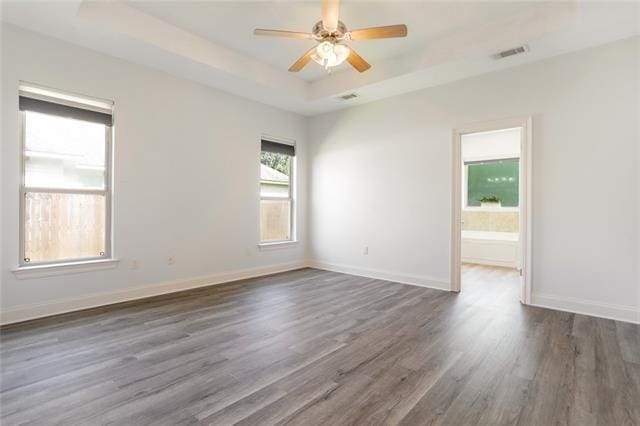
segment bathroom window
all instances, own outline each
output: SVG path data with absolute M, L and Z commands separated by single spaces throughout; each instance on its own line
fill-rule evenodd
M 112 127 L 112 104 L 32 87 L 20 86 L 19 106 L 22 123 L 22 166 L 20 226 L 20 266 L 50 265 L 96 259 L 109 259 L 111 255 L 111 186 L 110 182 Z
M 519 158 L 512 159 L 504 159 L 469 162 L 465 162 L 467 190 L 466 193 L 466 207 L 480 207 L 484 205 L 492 205 L 503 207 L 518 207 L 519 201 Z

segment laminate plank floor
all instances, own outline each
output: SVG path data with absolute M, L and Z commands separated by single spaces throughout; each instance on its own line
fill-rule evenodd
M 521 305 L 508 272 L 472 266 L 463 271 L 463 292 L 458 294 L 320 270 L 305 269 L 2 327 L 1 334 L 0 418 L 2 425 L 34 424 L 51 425 L 173 425 L 177 424 L 248 425 L 296 424 L 300 425 L 387 424 L 419 425 L 516 424 L 640 425 L 640 326 L 625 323 Z
M 507 312 L 515 313 L 520 310 L 520 279 L 518 271 L 514 269 L 474 264 L 463 264 L 461 271 L 461 288 L 460 299 L 473 304 L 478 304 L 488 308 L 498 309 L 503 313 Z

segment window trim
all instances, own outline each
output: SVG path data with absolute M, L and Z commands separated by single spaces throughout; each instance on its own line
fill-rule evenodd
M 258 244 L 258 247 L 260 251 L 269 250 L 274 250 L 282 248 L 286 248 L 294 246 L 298 244 L 298 240 L 288 240 L 284 241 L 268 242 Z
M 85 270 L 89 264 L 106 265 L 117 261 L 113 258 L 112 243 L 112 214 L 113 206 L 112 202 L 113 134 L 113 126 L 105 125 L 105 177 L 103 189 L 81 188 L 76 189 L 66 188 L 56 188 L 26 187 L 25 175 L 26 169 L 26 111 L 19 111 L 20 121 L 20 159 L 19 214 L 19 250 L 18 267 L 12 271 L 17 275 L 35 271 L 52 270 L 59 266 L 59 272 L 53 274 L 67 273 L 70 267 L 76 269 L 81 266 Z M 25 262 L 25 245 L 25 198 L 27 193 L 33 192 L 50 193 L 81 194 L 94 194 L 105 195 L 105 251 L 103 256 L 96 256 L 75 258 L 38 262 Z M 41 99 L 45 96 L 32 96 L 29 90 L 31 86 L 25 90 L 19 88 L 20 96 L 31 97 Z M 39 277 L 47 275 L 29 273 L 25 276 Z M 56 98 L 46 97 L 47 102 L 57 102 Z M 86 109 L 91 111 L 96 109 L 88 104 Z M 60 104 L 69 104 L 61 99 Z M 80 108 L 85 106 L 73 105 Z M 113 110 L 109 113 L 113 115 Z
M 74 261 L 62 263 L 48 264 L 39 264 L 31 266 L 24 266 L 16 268 L 12 270 L 13 274 L 19 279 L 26 279 L 39 278 L 87 272 L 116 268 L 120 261 L 116 259 L 101 259 Z
M 262 181 L 259 173 L 258 185 L 259 199 L 258 204 L 259 208 L 258 227 L 258 248 L 263 249 L 290 246 L 297 243 L 296 208 L 297 152 L 296 142 L 275 138 L 271 136 L 262 135 L 260 139 L 261 145 L 263 140 L 285 145 L 293 146 L 296 153 L 291 158 L 289 182 L 289 193 L 288 197 L 262 197 L 260 185 Z M 289 239 L 281 240 L 273 240 L 261 241 L 260 216 L 260 208 L 262 200 L 289 200 L 290 204 L 289 215 L 290 213 L 289 224 Z M 263 152 L 260 144 L 258 160 L 259 172 L 261 163 L 259 155 Z

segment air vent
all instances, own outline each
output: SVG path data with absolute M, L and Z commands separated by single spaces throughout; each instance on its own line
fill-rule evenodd
M 349 100 L 353 99 L 359 96 L 355 93 L 350 93 L 338 97 L 338 99 L 346 101 Z
M 527 45 L 523 45 L 514 48 L 502 51 L 493 55 L 492 55 L 494 59 L 501 59 L 512 56 L 524 53 L 529 51 L 529 47 Z

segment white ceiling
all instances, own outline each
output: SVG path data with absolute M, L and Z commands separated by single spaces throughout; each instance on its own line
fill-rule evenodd
M 158 69 L 285 109 L 311 115 L 529 62 L 639 34 L 639 5 L 635 2 L 516 2 L 478 1 L 466 2 L 392 1 L 382 2 L 342 1 L 340 19 L 351 29 L 372 26 L 406 23 L 409 29 L 408 38 L 352 42 L 353 47 L 374 66 L 362 75 L 345 64 L 328 76 L 318 64 L 311 63 L 299 74 L 288 73 L 287 68 L 315 42 L 306 40 L 254 37 L 251 32 L 256 27 L 308 31 L 320 18 L 320 1 L 289 2 L 283 1 L 267 2 L 168 1 L 84 2 L 80 0 L 61 1 L 3 1 L 2 6 L 2 21 Z M 490 54 L 527 42 L 531 49 L 529 53 L 500 61 L 492 60 Z M 336 100 L 336 96 L 353 91 L 360 97 L 348 102 Z
M 320 20 L 320 0 L 301 2 L 246 2 L 138 1 L 130 3 L 134 7 L 169 23 L 197 34 L 213 42 L 221 44 L 285 70 L 316 42 L 305 40 L 259 37 L 253 35 L 254 28 L 282 29 L 296 31 L 310 32 L 314 24 Z M 405 23 L 410 29 L 407 38 L 354 42 L 350 44 L 363 56 L 372 63 L 419 49 L 431 40 L 462 30 L 468 25 L 477 26 L 484 22 L 530 6 L 526 3 L 503 3 L 491 2 L 457 3 L 452 4 L 437 2 L 356 2 L 343 1 L 339 18 L 351 29 Z M 326 77 L 326 73 L 320 66 L 309 66 L 297 75 L 311 81 Z M 351 70 L 345 63 L 342 67 Z

